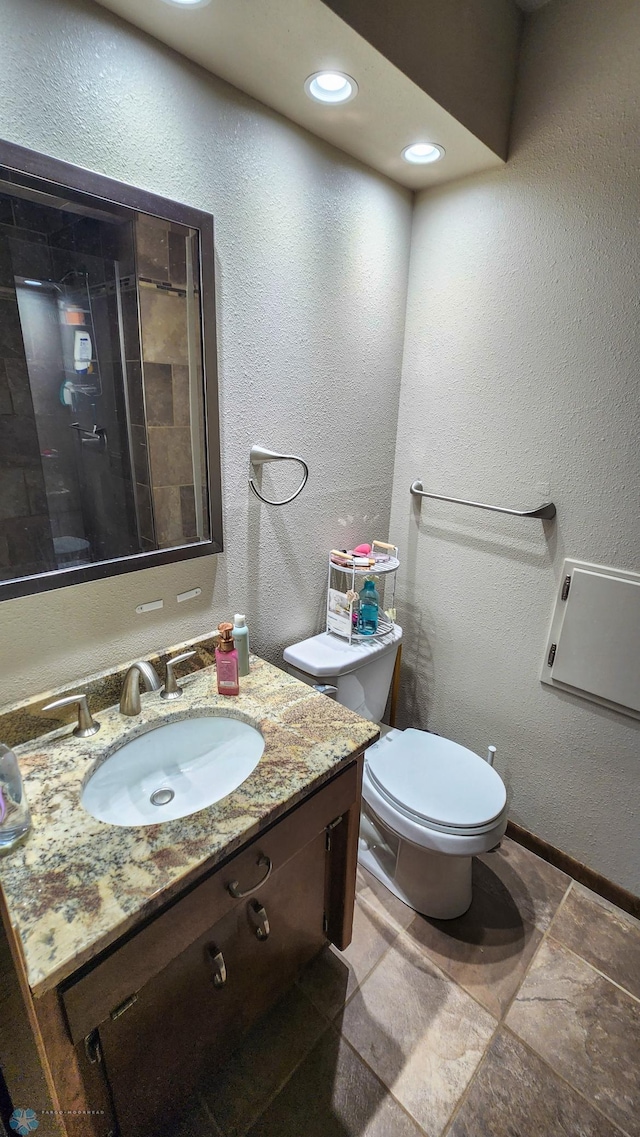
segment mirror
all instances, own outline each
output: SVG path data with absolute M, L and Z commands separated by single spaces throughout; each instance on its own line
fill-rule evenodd
M 222 550 L 215 330 L 213 219 L 208 214 L 7 143 L 0 143 L 0 598 L 8 598 Z

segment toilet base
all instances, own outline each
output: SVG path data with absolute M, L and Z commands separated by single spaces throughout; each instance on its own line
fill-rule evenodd
M 432 919 L 449 920 L 463 915 L 472 903 L 472 857 L 443 854 L 417 846 L 393 833 L 378 818 L 367 811 L 362 814 L 358 859 L 360 864 L 369 871 L 391 892 L 415 911 Z

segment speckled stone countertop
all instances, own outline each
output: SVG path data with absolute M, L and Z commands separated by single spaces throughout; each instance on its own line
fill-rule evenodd
M 236 698 L 218 696 L 214 668 L 208 667 L 182 680 L 184 697 L 169 706 L 156 693 L 142 694 L 142 711 L 138 718 L 124 718 L 114 706 L 99 712 L 100 733 L 86 740 L 75 738 L 67 726 L 16 748 L 32 813 L 33 829 L 21 846 L 0 858 L 0 879 L 6 895 L 10 917 L 22 941 L 30 986 L 36 996 L 44 994 L 175 895 L 185 886 L 254 836 L 334 774 L 353 754 L 369 745 L 378 736 L 378 728 L 271 665 L 253 657 L 251 674 L 241 681 L 241 695 Z M 120 744 L 166 720 L 192 716 L 204 710 L 241 719 L 259 728 L 265 740 L 265 750 L 255 770 L 237 790 L 217 803 L 191 816 L 157 825 L 128 828 L 97 821 L 80 805 L 80 793 L 91 771 Z

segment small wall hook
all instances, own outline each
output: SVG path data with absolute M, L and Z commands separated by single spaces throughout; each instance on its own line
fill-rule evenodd
M 294 455 L 278 453 L 256 444 L 250 450 L 250 465 L 257 469 L 266 463 L 274 461 L 294 461 L 300 463 L 303 468 L 303 479 L 297 490 L 289 497 L 282 501 L 275 501 L 265 498 L 258 489 L 254 481 L 253 477 L 249 477 L 249 484 L 253 492 L 263 503 L 276 506 L 286 505 L 295 499 L 302 491 L 306 484 L 309 473 L 308 467 L 302 458 Z

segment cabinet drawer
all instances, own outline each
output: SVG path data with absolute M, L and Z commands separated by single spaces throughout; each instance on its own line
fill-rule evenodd
M 204 879 L 139 931 L 134 933 L 61 994 L 72 1039 L 77 1042 L 108 1018 L 111 1013 L 163 969 L 242 900 L 233 897 L 228 890 L 231 883 L 237 881 L 241 890 L 251 889 L 266 873 L 265 865 L 259 863 L 262 858 L 270 858 L 274 873 L 311 841 L 335 818 L 347 812 L 357 799 L 359 791 L 359 764 L 354 763 L 251 842 L 242 850 Z M 259 886 L 254 894 L 260 898 Z

